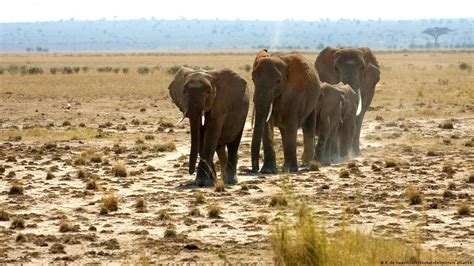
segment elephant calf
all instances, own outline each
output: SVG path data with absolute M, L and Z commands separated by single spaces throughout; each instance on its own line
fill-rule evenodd
M 173 101 L 183 114 L 180 123 L 185 117 L 189 118 L 191 130 L 191 148 L 189 162 L 189 173 L 194 174 L 198 152 L 200 156 L 195 182 L 199 186 L 212 186 L 216 179 L 216 175 L 213 160 L 214 154 L 217 150 L 225 184 L 237 184 L 236 174 L 237 164 L 237 153 L 249 107 L 249 97 L 246 81 L 230 69 L 222 68 L 209 71 L 194 70 L 182 66 L 168 88 Z
M 318 106 L 316 127 L 319 137 L 315 152 L 318 160 L 323 164 L 328 165 L 332 163 L 338 163 L 348 159 L 355 138 L 356 130 L 356 113 L 358 105 L 358 95 L 349 85 L 345 85 L 341 83 L 335 85 L 331 85 L 327 83 L 322 83 L 321 88 L 321 92 Z

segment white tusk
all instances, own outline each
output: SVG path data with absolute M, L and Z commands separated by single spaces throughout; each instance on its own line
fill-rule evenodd
M 356 116 L 359 116 L 362 110 L 362 103 L 360 89 L 359 89 L 357 93 L 358 95 L 358 106 L 356 112 Z
M 205 123 L 205 114 L 203 110 L 202 112 L 202 116 L 201 123 L 203 127 Z
M 266 120 L 266 122 L 268 122 L 270 118 L 272 113 L 272 109 L 273 103 L 271 103 L 268 114 Z
M 182 122 L 185 118 L 186 116 L 186 112 L 183 112 L 183 113 L 182 117 L 178 120 L 176 124 L 178 124 Z

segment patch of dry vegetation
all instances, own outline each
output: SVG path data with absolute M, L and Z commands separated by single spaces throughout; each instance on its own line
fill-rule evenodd
M 103 196 L 101 200 L 100 213 L 103 214 L 107 214 L 108 212 L 117 211 L 118 209 L 118 199 L 113 192 Z
M 221 210 L 221 209 L 217 204 L 213 203 L 212 203 L 210 204 L 209 204 L 207 208 L 208 208 L 208 217 L 211 218 L 215 219 L 216 218 L 220 218 Z
M 411 186 L 406 189 L 405 194 L 408 199 L 410 205 L 417 205 L 422 203 L 422 194 L 418 187 L 412 186 Z
M 124 164 L 120 162 L 116 162 L 113 167 L 112 170 L 113 173 L 115 177 L 125 177 L 127 176 L 127 172 L 126 168 Z

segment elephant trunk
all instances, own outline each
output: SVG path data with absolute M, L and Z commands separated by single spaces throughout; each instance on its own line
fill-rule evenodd
M 199 152 L 201 143 L 200 144 L 201 136 L 200 137 L 201 129 L 201 117 L 200 113 L 196 112 L 195 112 L 190 116 L 191 136 L 191 148 L 189 160 L 189 174 L 193 174 L 195 171 L 195 169 L 198 153 Z
M 255 109 L 255 121 L 253 133 L 252 138 L 251 152 L 252 166 L 252 171 L 257 172 L 259 168 L 260 146 L 261 144 L 263 133 L 265 126 L 269 119 L 271 115 L 272 109 L 272 103 L 270 103 L 267 108 L 262 107 L 261 105 L 255 104 L 256 108 Z
M 359 116 L 363 110 L 361 92 L 361 84 L 357 74 L 351 73 L 346 73 L 346 74 L 342 76 L 342 82 L 345 84 L 349 84 L 353 90 L 357 93 L 358 101 L 356 112 L 356 116 Z

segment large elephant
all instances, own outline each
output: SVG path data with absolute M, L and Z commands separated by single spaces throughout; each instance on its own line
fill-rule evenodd
M 345 85 L 341 83 L 334 85 L 323 83 L 321 85 L 321 94 L 317 110 L 317 122 L 316 129 L 319 136 L 316 148 L 316 157 L 322 164 L 327 165 L 334 163 L 338 163 L 348 159 L 352 146 L 355 134 L 356 124 L 356 112 L 358 104 L 358 97 L 355 91 L 349 85 Z
M 271 55 L 264 49 L 258 52 L 253 65 L 252 78 L 255 86 L 254 97 L 255 122 L 251 147 L 252 169 L 256 173 L 259 169 L 259 162 L 260 146 L 263 137 L 264 155 L 264 162 L 261 173 L 277 173 L 277 168 L 273 140 L 273 127 L 277 126 L 281 132 L 284 155 L 283 172 L 293 172 L 298 170 L 296 155 L 296 141 L 298 128 L 303 126 L 304 140 L 303 162 L 308 162 L 314 159 L 314 147 L 316 106 L 320 91 L 320 83 L 317 72 L 311 63 L 300 54 L 295 52 Z
M 236 172 L 238 159 L 237 154 L 249 106 L 249 97 L 246 81 L 230 69 L 224 68 L 208 71 L 198 71 L 182 66 L 168 88 L 173 101 L 183 114 L 180 123 L 185 117 L 189 118 L 191 130 L 191 148 L 189 160 L 189 173 L 194 174 L 198 152 L 200 156 L 195 182 L 199 186 L 209 186 L 215 183 L 216 175 L 213 160 L 214 154 L 217 150 L 225 184 L 237 184 Z M 227 155 L 225 149 L 227 146 Z
M 358 104 L 356 124 L 356 130 L 352 150 L 355 155 L 360 155 L 360 143 L 359 143 L 361 127 L 364 116 L 370 105 L 374 96 L 375 91 L 375 87 L 380 78 L 379 66 L 376 58 L 370 49 L 366 47 L 358 48 L 354 48 L 346 47 L 342 48 L 326 47 L 319 54 L 315 62 L 315 66 L 322 82 L 326 82 L 331 84 L 335 84 L 342 82 L 349 85 L 358 93 L 361 104 Z

